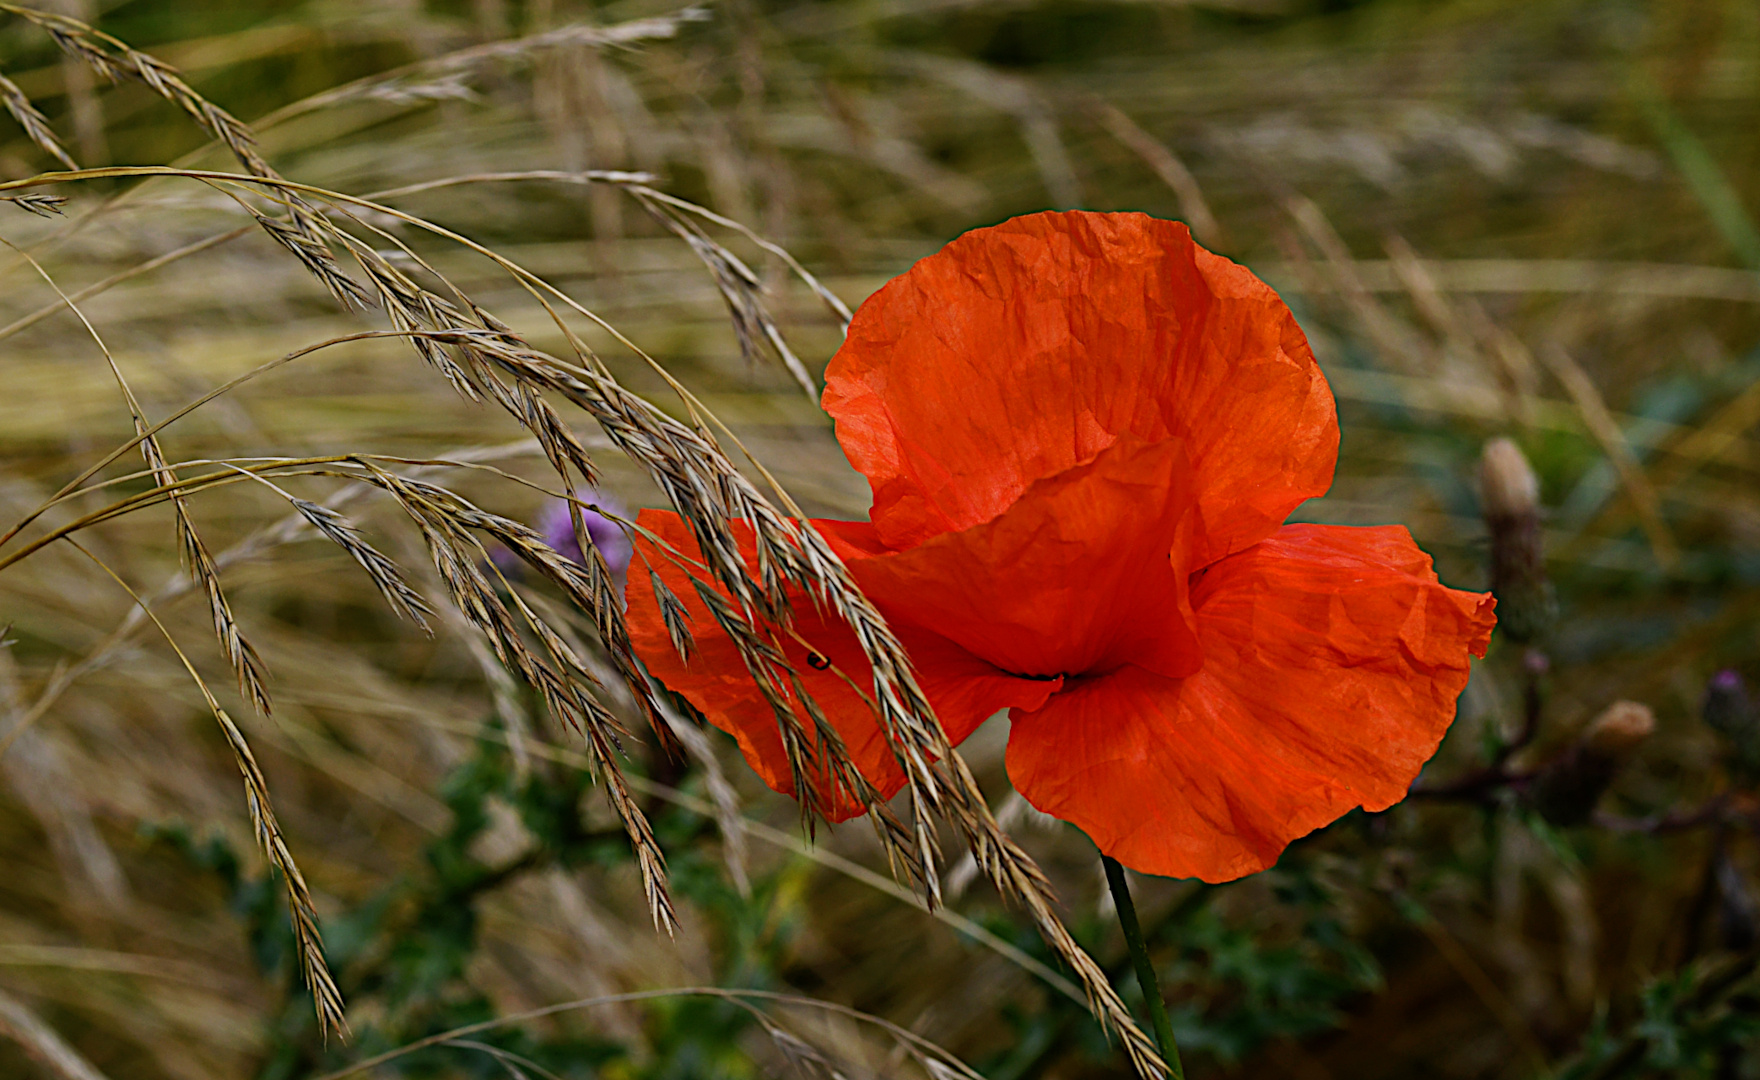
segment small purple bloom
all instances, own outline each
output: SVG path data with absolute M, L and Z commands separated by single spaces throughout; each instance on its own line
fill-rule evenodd
M 1744 691 L 1744 684 L 1741 675 L 1733 669 L 1726 669 L 1717 673 L 1711 680 L 1710 687 L 1714 691 L 1726 693 Z
M 619 524 L 602 515 L 582 506 L 580 512 L 588 539 L 599 552 L 613 576 L 620 578 L 626 574 L 632 555 L 632 542 Z M 582 553 L 577 543 L 568 501 L 555 500 L 546 505 L 540 516 L 537 527 L 548 544 L 564 556 L 578 562 L 582 560 Z M 591 489 L 584 489 L 576 493 L 579 501 L 593 503 L 618 516 L 624 516 L 624 507 L 615 499 Z
M 1748 694 L 1744 678 L 1732 668 L 1716 673 L 1709 682 L 1702 703 L 1702 717 L 1710 726 L 1756 753 L 1760 755 L 1760 719 Z

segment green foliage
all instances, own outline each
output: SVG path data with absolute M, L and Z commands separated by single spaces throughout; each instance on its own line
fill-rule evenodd
M 1263 891 L 1268 881 L 1256 879 L 1219 886 L 1197 885 L 1167 912 L 1140 912 L 1151 953 L 1160 958 L 1159 974 L 1182 1055 L 1203 1074 L 1219 1063 L 1239 1063 L 1273 1040 L 1314 1035 L 1344 1025 L 1353 1002 L 1383 987 L 1380 964 L 1366 942 L 1352 932 L 1341 908 L 1348 897 L 1321 881 L 1303 860 L 1293 856 L 1267 875 L 1276 906 L 1253 905 L 1245 916 L 1234 912 L 1231 897 L 1246 890 Z M 1011 1007 L 1006 1018 L 1014 1032 L 1013 1046 L 979 1066 L 993 1080 L 1039 1076 L 1056 1052 L 1077 1048 L 1092 1062 L 1110 1061 L 1112 1049 L 1083 1009 L 1055 994 L 1040 1011 Z M 1112 920 L 1095 915 L 1076 927 L 1085 944 L 1103 961 L 1117 990 L 1143 1016 L 1141 991 Z M 1057 961 L 1037 939 L 1003 916 L 985 920 L 987 928 L 1052 965 Z
M 1558 1074 L 1558 1080 L 1608 1080 L 1612 1077 L 1643 1074 L 1664 1075 L 1682 1080 L 1731 1080 L 1760 1076 L 1760 997 L 1753 982 L 1755 960 L 1751 957 L 1723 966 L 1703 965 L 1651 981 L 1639 996 L 1639 1016 L 1620 1033 L 1611 1028 L 1604 1013 L 1598 1016 L 1579 1056 Z
M 275 1020 L 260 1080 L 291 1080 L 497 1016 L 491 1000 L 470 981 L 471 964 L 479 949 L 479 904 L 523 874 L 554 867 L 596 872 L 627 864 L 631 854 L 622 828 L 588 829 L 581 808 L 592 787 L 588 774 L 571 768 L 535 769 L 520 780 L 503 742 L 491 731 L 447 778 L 440 792 L 452 818 L 447 831 L 426 846 L 424 862 L 325 923 L 329 960 L 356 1014 L 375 1018 L 359 1025 L 348 1049 L 321 1043 L 296 963 L 281 890 L 268 874 L 245 874 L 237 851 L 221 836 L 198 839 L 181 823 L 149 827 L 144 836 L 217 879 L 246 933 L 261 976 L 285 989 L 283 1008 Z M 647 1007 L 652 1055 L 632 1056 L 628 1047 L 600 1038 L 534 1035 L 515 1026 L 478 1032 L 464 1045 L 436 1046 L 405 1055 L 384 1068 L 404 1077 L 506 1076 L 504 1061 L 532 1063 L 560 1077 L 614 1076 L 631 1080 L 742 1079 L 756 1074 L 741 1041 L 755 1023 L 750 1012 L 724 999 L 659 999 Z M 721 959 L 716 984 L 729 987 L 772 988 L 799 926 L 798 911 L 783 898 L 799 876 L 786 867 L 756 879 L 749 898 L 730 887 L 718 863 L 701 851 L 709 822 L 676 808 L 657 815 L 654 828 L 673 857 L 671 886 L 712 925 Z M 528 833 L 531 846 L 506 862 L 486 863 L 477 850 L 499 802 L 515 812 Z
M 1314 877 L 1296 858 L 1271 873 L 1273 891 L 1282 908 L 1268 914 L 1293 926 L 1280 932 L 1267 915 L 1226 919 L 1211 902 L 1218 889 L 1204 888 L 1160 924 L 1155 935 L 1179 957 L 1163 974 L 1181 1048 L 1204 1052 L 1229 1063 L 1242 1060 L 1273 1039 L 1305 1037 L 1341 1026 L 1351 1001 L 1382 986 L 1380 966 L 1365 944 L 1351 936 L 1338 908 L 1341 897 Z

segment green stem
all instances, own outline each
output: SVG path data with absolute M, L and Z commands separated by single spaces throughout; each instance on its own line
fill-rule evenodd
M 1116 860 L 1103 854 L 1102 862 L 1121 925 L 1148 1008 L 1152 1027 L 1163 1058 L 1170 1070 L 1170 1080 L 1184 1080 L 1184 1073 L 1171 1025 L 1142 933 L 1123 868 Z

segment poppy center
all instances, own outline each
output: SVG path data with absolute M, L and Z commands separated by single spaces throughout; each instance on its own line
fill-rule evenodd
M 936 536 L 905 551 L 850 550 L 852 574 L 885 614 L 945 637 L 998 669 L 1041 680 L 1099 674 L 1132 664 L 1175 679 L 1189 676 L 1203 664 L 1192 622 L 1184 560 L 1194 519 L 1190 466 L 1183 444 L 1174 438 L 1151 443 L 1128 434 L 1079 465 L 1036 483 L 1004 512 L 985 524 Z

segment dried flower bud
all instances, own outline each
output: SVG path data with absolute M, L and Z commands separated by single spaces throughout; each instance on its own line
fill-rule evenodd
M 1716 674 L 1710 681 L 1703 699 L 1701 715 L 1705 722 L 1727 740 L 1732 753 L 1732 767 L 1741 781 L 1750 784 L 1760 777 L 1760 713 L 1749 696 L 1742 676 L 1734 670 L 1725 670 Z
M 1619 701 L 1610 706 L 1588 726 L 1580 740 L 1589 751 L 1619 759 L 1627 756 L 1655 731 L 1655 717 L 1647 706 L 1632 701 Z
M 1501 436 L 1486 443 L 1480 465 L 1481 506 L 1490 533 L 1491 587 L 1496 599 L 1500 631 L 1509 639 L 1525 644 L 1543 637 L 1556 616 L 1556 602 L 1550 582 L 1546 578 L 1543 560 L 1538 479 L 1515 442 Z
M 1484 511 L 1487 517 L 1527 517 L 1536 515 L 1539 507 L 1539 481 L 1523 453 L 1513 441 L 1504 436 L 1488 441 L 1483 449 L 1480 467 L 1480 480 Z
M 1539 815 L 1554 826 L 1569 826 L 1585 823 L 1625 762 L 1655 729 L 1655 717 L 1649 708 L 1636 702 L 1618 701 L 1590 723 L 1576 743 L 1541 769 L 1529 789 L 1529 798 Z

